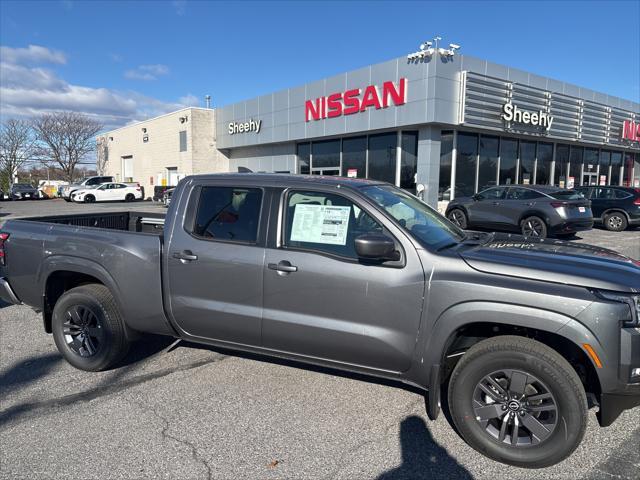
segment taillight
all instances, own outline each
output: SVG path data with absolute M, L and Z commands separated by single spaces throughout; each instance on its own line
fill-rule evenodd
M 553 208 L 558 208 L 565 207 L 569 204 L 566 202 L 552 202 L 550 203 Z
M 5 266 L 6 264 L 6 255 L 4 245 L 5 241 L 9 238 L 9 234 L 8 233 L 0 232 L 0 266 Z
M 637 196 L 633 202 L 634 205 L 640 206 L 640 195 L 638 198 Z

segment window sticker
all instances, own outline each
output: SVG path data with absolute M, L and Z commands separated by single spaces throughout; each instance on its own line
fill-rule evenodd
M 339 245 L 346 245 L 347 233 L 351 206 L 335 206 L 300 204 L 296 204 L 295 207 L 291 235 L 291 241 Z

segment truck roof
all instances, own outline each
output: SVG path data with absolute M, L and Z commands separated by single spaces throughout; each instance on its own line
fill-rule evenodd
M 317 184 L 337 186 L 341 186 L 355 189 L 367 186 L 387 184 L 385 182 L 360 178 L 353 178 L 334 176 L 304 175 L 294 174 L 256 173 L 220 173 L 218 174 L 207 174 L 195 175 L 188 177 L 200 180 L 221 180 L 240 181 L 245 184 L 249 183 L 261 186 L 300 186 Z

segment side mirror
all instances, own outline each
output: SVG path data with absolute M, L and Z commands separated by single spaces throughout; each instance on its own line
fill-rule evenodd
M 394 240 L 384 234 L 378 233 L 371 233 L 358 236 L 355 240 L 355 246 L 356 252 L 359 258 L 371 260 L 399 260 L 400 256 L 396 249 Z

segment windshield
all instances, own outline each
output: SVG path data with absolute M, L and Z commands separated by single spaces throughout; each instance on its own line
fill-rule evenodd
M 583 199 L 584 197 L 582 193 L 574 190 L 564 190 L 548 193 L 548 195 L 556 199 L 561 200 L 574 200 Z
M 361 191 L 394 218 L 400 226 L 406 230 L 425 247 L 439 249 L 460 242 L 464 237 L 464 232 L 417 198 L 395 187 L 384 185 L 363 187 Z

